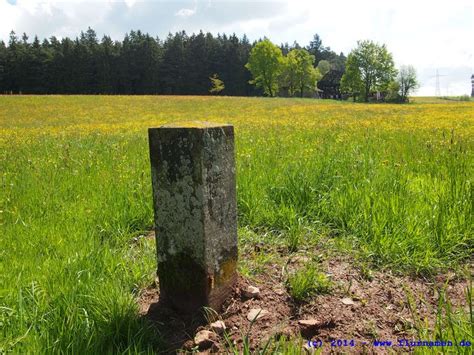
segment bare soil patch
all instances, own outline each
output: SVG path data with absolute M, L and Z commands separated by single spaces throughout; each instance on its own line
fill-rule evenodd
M 211 330 L 210 323 L 218 319 L 225 322 L 227 339 L 222 335 L 206 350 L 210 352 L 222 352 L 232 342 L 237 349 L 242 349 L 245 335 L 249 339 L 251 350 L 255 350 L 271 338 L 278 339 L 282 337 L 290 339 L 321 340 L 325 349 L 331 349 L 331 340 L 355 340 L 358 352 L 374 352 L 372 344 L 374 340 L 387 340 L 396 341 L 400 339 L 417 340 L 416 326 L 419 321 L 427 322 L 433 328 L 437 311 L 438 291 L 444 288 L 447 296 L 453 306 L 467 308 L 465 292 L 468 281 L 452 273 L 444 274 L 432 279 L 426 279 L 395 275 L 390 272 L 373 272 L 369 277 L 356 266 L 351 258 L 334 255 L 320 263 L 318 267 L 330 278 L 332 286 L 329 293 L 312 297 L 309 302 L 296 303 L 288 292 L 285 282 L 285 275 L 313 261 L 308 254 L 299 253 L 286 257 L 286 263 L 265 264 L 264 271 L 251 280 L 240 276 L 232 294 L 217 317 L 183 317 L 159 302 L 159 291 L 156 283 L 142 291 L 139 300 L 140 314 L 152 321 L 169 345 L 168 352 L 190 351 L 197 346 L 192 342 L 197 331 L 205 329 Z M 260 309 L 268 311 L 266 315 L 251 323 L 247 317 L 251 309 Z M 249 286 L 259 287 L 260 294 L 259 298 L 247 298 L 243 291 Z

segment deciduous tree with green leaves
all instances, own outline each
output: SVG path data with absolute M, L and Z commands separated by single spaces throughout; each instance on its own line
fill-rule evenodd
M 347 93 L 352 96 L 354 102 L 357 98 L 357 96 L 361 93 L 363 89 L 363 85 L 360 70 L 358 65 L 357 65 L 355 56 L 351 53 L 348 57 L 346 64 L 345 72 L 341 79 L 341 91 Z
M 322 77 L 318 69 L 314 68 L 313 64 L 315 59 L 316 58 L 305 49 L 293 49 L 288 54 L 284 61 L 282 76 L 281 77 L 283 85 L 287 87 L 290 96 L 294 96 L 297 92 L 302 98 L 306 90 L 311 91 L 315 90 L 317 81 Z
M 400 97 L 402 102 L 408 102 L 408 95 L 418 88 L 419 84 L 417 80 L 416 70 L 413 66 L 409 65 L 401 65 L 397 78 L 397 82 L 399 86 L 399 91 Z
M 331 70 L 331 65 L 329 61 L 325 60 L 320 60 L 317 66 L 317 68 L 323 76 Z
M 280 48 L 275 45 L 268 39 L 264 39 L 256 44 L 251 50 L 248 63 L 244 66 L 252 73 L 253 79 L 249 82 L 259 87 L 261 87 L 266 95 L 273 97 L 277 94 L 279 86 L 278 81 L 280 74 L 283 68 L 283 56 Z
M 215 94 L 217 95 L 222 92 L 223 89 L 224 91 L 225 86 L 223 81 L 219 79 L 218 75 L 217 74 L 213 74 L 213 76 L 209 77 L 209 78 L 211 82 L 211 87 L 209 91 L 211 94 Z
M 342 89 L 354 95 L 359 89 L 364 97 L 364 101 L 368 102 L 370 93 L 377 91 L 385 91 L 394 79 L 397 73 L 391 53 L 389 53 L 385 45 L 380 45 L 369 40 L 358 41 L 358 46 L 349 54 L 346 65 L 346 71 L 342 78 L 341 83 Z

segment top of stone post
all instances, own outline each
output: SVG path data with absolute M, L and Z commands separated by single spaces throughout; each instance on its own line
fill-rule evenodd
M 225 127 L 232 126 L 232 125 L 225 123 L 216 123 L 205 121 L 199 121 L 195 120 L 197 121 L 185 121 L 169 123 L 161 126 L 158 128 L 186 128 L 203 129 L 212 128 Z

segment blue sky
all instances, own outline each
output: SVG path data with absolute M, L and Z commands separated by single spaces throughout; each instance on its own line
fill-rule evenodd
M 219 0 L 138 1 L 134 0 L 117 1 L 113 0 L 89 1 L 76 0 L 66 1 L 0 0 L 0 38 L 7 42 L 9 32 L 13 30 L 19 34 L 25 32 L 31 37 L 35 34 L 42 38 L 54 35 L 58 37 L 68 36 L 74 37 L 91 25 L 101 37 L 105 33 L 116 39 L 122 39 L 124 34 L 132 29 L 138 29 L 163 38 L 169 33 L 183 29 L 190 32 L 202 30 L 206 32 L 247 34 L 251 41 L 266 36 L 276 43 L 297 41 L 305 46 L 316 32 L 320 35 L 325 45 L 329 45 L 333 50 L 347 54 L 356 44 L 358 39 L 371 39 L 385 44 L 393 54 L 397 65 L 412 64 L 417 70 L 421 85 L 417 95 L 434 95 L 436 69 L 445 76 L 440 76 L 440 88 L 443 95 L 453 95 L 470 94 L 471 89 L 470 78 L 474 68 L 473 48 L 474 38 L 474 2 L 470 0 L 399 0 L 395 1 L 351 0 L 326 1 L 296 0 L 277 1 Z

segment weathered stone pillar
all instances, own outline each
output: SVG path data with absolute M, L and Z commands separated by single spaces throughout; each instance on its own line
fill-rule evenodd
M 236 279 L 237 245 L 235 160 L 234 155 L 234 139 L 233 126 L 203 122 L 184 122 L 149 129 L 149 138 L 155 220 L 160 298 L 182 312 L 195 312 L 203 306 L 213 307 L 217 311 L 229 294 Z

